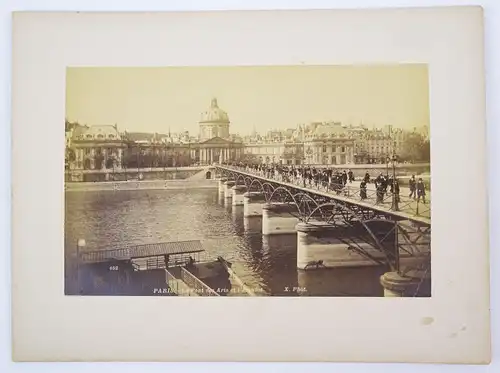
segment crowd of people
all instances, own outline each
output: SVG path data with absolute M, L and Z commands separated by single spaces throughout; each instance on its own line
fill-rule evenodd
M 305 187 L 313 187 L 319 190 L 333 191 L 339 194 L 346 194 L 353 195 L 352 191 L 347 186 L 356 180 L 354 174 L 350 169 L 341 171 L 330 167 L 323 168 L 307 165 L 258 164 L 241 163 L 226 163 L 225 165 L 236 167 L 244 171 L 254 173 L 266 178 L 284 182 L 296 184 Z M 372 183 L 375 185 L 376 195 L 376 203 L 383 203 L 386 196 L 391 195 L 395 195 L 398 202 L 400 198 L 400 188 L 398 179 L 393 180 L 392 175 L 385 175 L 381 173 L 373 180 L 367 171 L 359 185 L 359 197 L 363 200 L 368 198 L 367 188 L 367 184 Z M 409 181 L 410 191 L 409 198 L 420 199 L 425 203 L 425 185 L 420 177 L 416 182 L 414 174 Z

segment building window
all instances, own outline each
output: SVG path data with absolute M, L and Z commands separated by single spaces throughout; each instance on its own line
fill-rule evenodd
M 322 150 L 323 153 L 326 153 L 327 152 L 326 148 L 327 149 L 326 145 L 323 145 Z
M 84 154 L 87 155 L 89 155 L 91 153 L 91 149 L 89 148 L 85 148 L 84 150 Z
M 104 137 L 104 135 L 100 134 L 98 135 L 97 136 L 98 139 L 103 139 Z
M 87 139 L 92 139 L 92 135 L 89 134 L 87 135 L 86 136 Z
M 342 146 L 341 148 L 341 152 L 344 153 L 345 151 L 345 146 Z

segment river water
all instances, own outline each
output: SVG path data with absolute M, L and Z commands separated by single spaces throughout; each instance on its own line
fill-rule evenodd
M 333 269 L 304 271 L 296 269 L 296 235 L 262 236 L 261 231 L 261 217 L 243 218 L 243 206 L 231 207 L 215 189 L 107 191 L 66 192 L 65 219 L 65 294 L 74 294 L 76 243 L 80 237 L 86 240 L 88 250 L 115 248 L 127 245 L 184 240 L 201 240 L 209 256 L 221 256 L 233 263 L 233 269 L 248 286 L 269 295 L 282 296 L 383 296 L 383 290 L 379 282 L 379 277 L 385 269 L 375 267 L 344 269 Z

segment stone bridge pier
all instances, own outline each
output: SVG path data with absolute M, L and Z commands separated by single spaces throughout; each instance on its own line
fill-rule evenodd
M 366 256 L 361 254 L 357 251 L 349 249 L 350 243 L 359 248 L 370 256 L 384 262 L 385 258 L 385 253 L 373 246 L 367 238 L 368 234 L 364 227 L 360 226 L 351 227 L 351 226 L 334 225 L 327 223 L 319 222 L 302 223 L 298 223 L 296 227 L 297 231 L 297 268 L 309 270 L 325 268 L 376 266 L 380 264 L 375 261 L 370 259 Z M 313 263 L 323 260 L 323 266 L 318 266 Z M 359 237 L 365 237 L 364 240 Z
M 224 194 L 225 187 L 224 183 L 229 180 L 227 178 L 221 177 L 218 181 L 218 190 L 219 194 Z
M 293 216 L 298 214 L 297 208 L 294 204 L 280 203 L 267 203 L 262 206 L 262 235 L 287 234 L 292 234 L 296 233 L 295 227 L 299 221 L 298 217 Z
M 431 276 L 430 271 L 420 268 L 413 267 L 412 269 L 399 272 L 395 271 L 385 272 L 380 278 L 380 283 L 384 290 L 384 297 L 403 297 L 426 296 L 431 296 Z
M 224 182 L 224 195 L 225 199 L 229 199 L 232 198 L 232 188 L 235 184 L 235 182 L 231 180 L 228 180 Z
M 236 184 L 231 188 L 232 190 L 232 205 L 235 206 L 243 206 L 244 204 L 244 195 L 246 191 L 246 186 L 242 185 L 238 185 Z
M 262 206 L 266 202 L 265 195 L 259 192 L 247 192 L 243 195 L 244 205 L 244 217 L 262 216 L 263 212 Z

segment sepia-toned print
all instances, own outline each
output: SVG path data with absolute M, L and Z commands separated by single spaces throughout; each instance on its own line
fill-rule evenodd
M 360 66 L 153 67 L 149 68 L 71 67 L 67 69 L 65 140 L 65 295 L 180 296 L 296 296 L 369 297 L 431 297 L 431 183 L 428 69 L 424 64 Z

